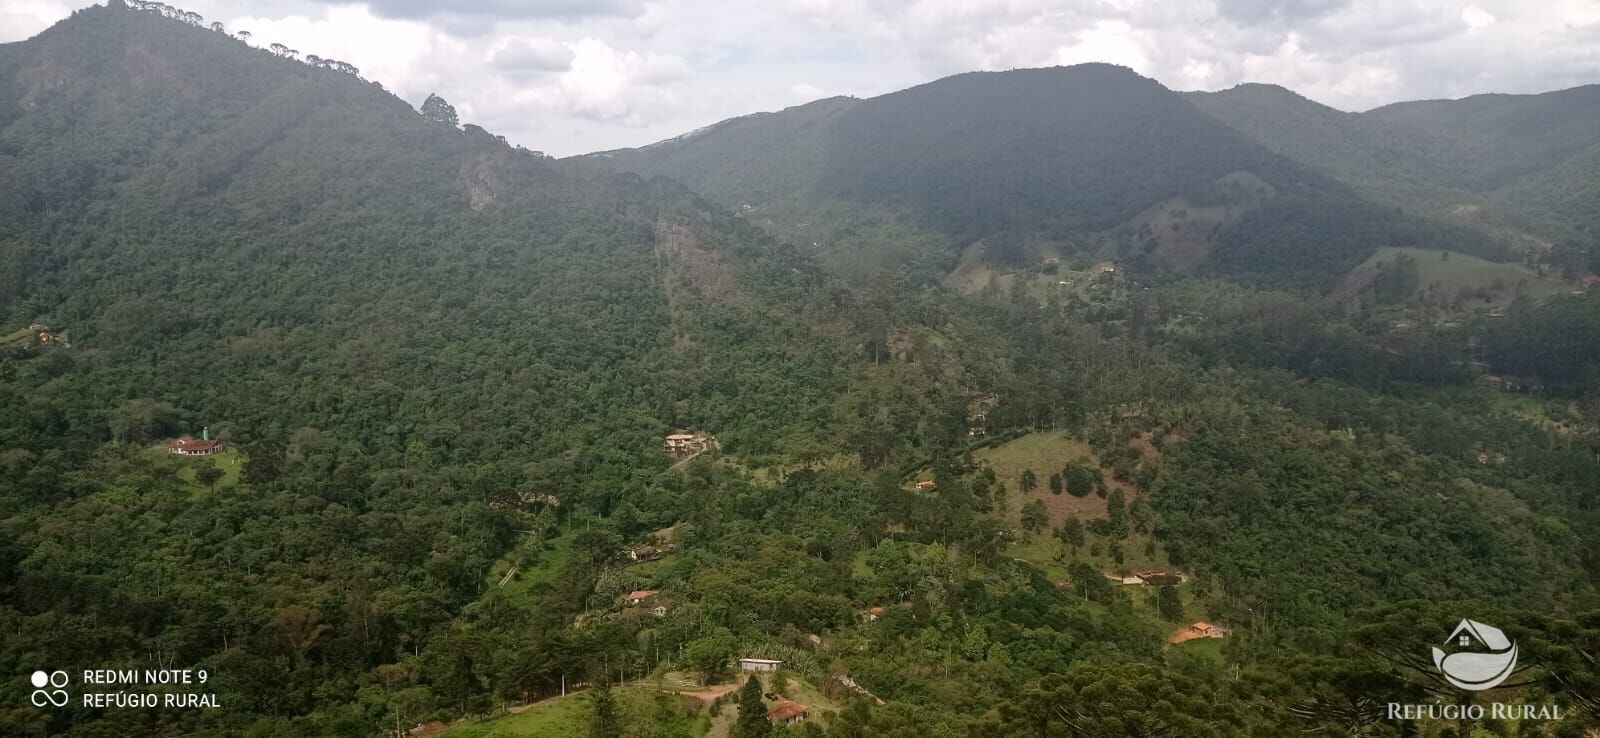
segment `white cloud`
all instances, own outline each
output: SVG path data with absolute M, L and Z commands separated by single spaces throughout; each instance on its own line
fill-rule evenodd
M 824 90 L 817 86 L 807 83 L 798 83 L 790 86 L 790 95 L 796 102 L 803 103 L 813 101 L 827 96 Z
M 18 41 L 35 35 L 71 12 L 73 5 L 66 2 L 58 2 L 47 0 L 6 0 L 0 3 L 0 42 Z
M 758 4 L 724 0 L 535 0 L 469 0 L 449 6 L 408 0 L 177 0 L 177 4 L 253 33 L 259 46 L 277 42 L 350 63 L 414 104 L 433 91 L 455 103 L 463 117 L 523 145 L 560 155 L 647 143 L 736 115 L 785 107 L 832 94 L 875 95 L 964 71 L 1100 61 L 1123 64 L 1177 89 L 1217 89 L 1247 81 L 1274 82 L 1343 109 L 1363 109 L 1400 99 L 1458 96 L 1489 91 L 1534 92 L 1600 81 L 1600 4 L 1591 0 L 1102 0 L 788 0 Z M 0 40 L 30 36 L 71 11 L 70 3 L 56 0 L 0 0 Z

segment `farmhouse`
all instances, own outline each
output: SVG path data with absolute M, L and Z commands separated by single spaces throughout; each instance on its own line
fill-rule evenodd
M 1212 638 L 1222 638 L 1231 632 L 1231 629 L 1201 621 L 1197 621 L 1188 627 L 1193 637 Z
M 792 725 L 804 721 L 808 715 L 808 711 L 805 706 L 792 701 L 785 700 L 780 702 L 768 709 L 768 719 L 788 725 Z
M 197 456 L 211 455 L 225 450 L 225 445 L 222 441 L 209 439 L 208 428 L 201 439 L 196 439 L 190 436 L 186 435 L 168 441 L 167 447 L 168 453 L 176 455 Z
M 744 671 L 759 672 L 769 672 L 776 671 L 783 664 L 783 660 L 778 660 L 746 657 L 738 659 L 739 668 Z
M 704 433 L 676 433 L 664 437 L 664 450 L 670 455 L 676 457 L 683 457 L 703 452 L 719 446 L 715 437 Z
M 630 606 L 637 606 L 649 602 L 653 602 L 659 594 L 659 590 L 638 590 L 630 592 L 626 595 L 625 599 Z

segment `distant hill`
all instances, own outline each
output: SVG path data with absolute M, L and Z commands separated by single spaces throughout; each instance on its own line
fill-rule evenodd
M 1214 93 L 1187 93 L 1187 98 L 1205 111 L 1276 152 L 1338 179 L 1374 202 L 1394 205 L 1484 232 L 1513 252 L 1542 252 L 1553 243 L 1593 244 L 1599 231 L 1595 161 L 1600 161 L 1600 86 L 1588 86 L 1536 95 L 1481 95 L 1455 100 L 1437 100 L 1397 103 L 1363 113 L 1345 113 L 1311 101 L 1278 86 L 1249 84 Z
M 1375 202 L 1392 202 L 1427 211 L 1446 212 L 1459 206 L 1482 203 L 1482 197 L 1468 189 L 1474 179 L 1473 160 L 1481 154 L 1474 144 L 1383 118 L 1335 110 L 1276 85 L 1246 84 L 1222 91 L 1185 93 L 1186 98 L 1203 110 L 1279 154 L 1332 175 Z
M 878 248 L 881 242 L 937 242 L 945 269 L 968 243 L 983 241 L 987 260 L 1002 265 L 1024 264 L 1049 253 L 1090 252 L 1159 267 L 1314 275 L 1342 270 L 1362 260 L 1378 245 L 1460 245 L 1475 238 L 1373 205 L 1336 180 L 1274 152 L 1158 84 L 1124 68 L 1091 63 L 1074 67 L 963 74 L 865 101 L 834 99 L 775 113 L 737 119 L 651 146 L 594 155 L 624 170 L 675 178 L 797 243 L 811 242 L 836 264 L 852 262 L 841 251 Z M 1165 206 L 1191 220 L 1152 229 L 1151 209 Z M 893 235 L 873 241 L 860 232 L 892 230 Z
M 1474 189 L 1491 190 L 1512 184 L 1516 180 L 1550 170 L 1600 142 L 1600 85 L 1590 85 L 1535 95 L 1486 94 L 1454 100 L 1435 100 L 1397 103 L 1366 112 L 1363 117 L 1399 123 L 1449 136 L 1474 148 L 1482 160 L 1476 163 Z

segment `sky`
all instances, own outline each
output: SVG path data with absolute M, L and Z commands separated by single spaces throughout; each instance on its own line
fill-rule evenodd
M 874 96 L 961 72 L 1099 62 L 1125 65 L 1174 89 L 1223 89 L 1245 82 L 1274 83 L 1341 110 L 1363 110 L 1399 100 L 1456 97 L 1487 92 L 1530 93 L 1600 82 L 1600 0 L 791 0 L 369 0 L 179 0 L 168 3 L 251 34 L 254 46 L 282 43 L 301 52 L 344 60 L 415 105 L 435 91 L 456 106 L 461 117 L 521 145 L 558 156 L 649 144 L 737 115 L 775 110 L 834 95 Z M 89 3 L 82 0 L 0 0 L 0 43 L 26 39 Z

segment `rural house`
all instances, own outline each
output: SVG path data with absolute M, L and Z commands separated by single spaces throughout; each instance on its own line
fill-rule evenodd
M 808 710 L 804 705 L 788 700 L 778 702 L 768 710 L 768 719 L 788 725 L 792 725 L 804 721 L 808 715 Z
M 167 447 L 168 453 L 176 455 L 196 456 L 210 455 L 225 450 L 225 445 L 222 441 L 209 439 L 209 432 L 208 428 L 203 431 L 202 439 L 196 439 L 187 435 L 168 441 Z
M 746 657 L 738 659 L 739 668 L 743 671 L 760 672 L 771 672 L 775 671 L 783 664 L 783 660 L 778 660 Z
M 664 450 L 676 459 L 700 453 L 720 446 L 714 436 L 704 433 L 677 433 L 666 436 L 664 440 Z
M 627 594 L 625 598 L 627 602 L 630 606 L 638 606 L 648 602 L 653 602 L 659 594 L 659 590 L 636 590 Z
M 1211 638 L 1222 638 L 1231 632 L 1230 629 L 1220 626 L 1201 621 L 1197 621 L 1190 626 L 1189 629 L 1194 637 Z

